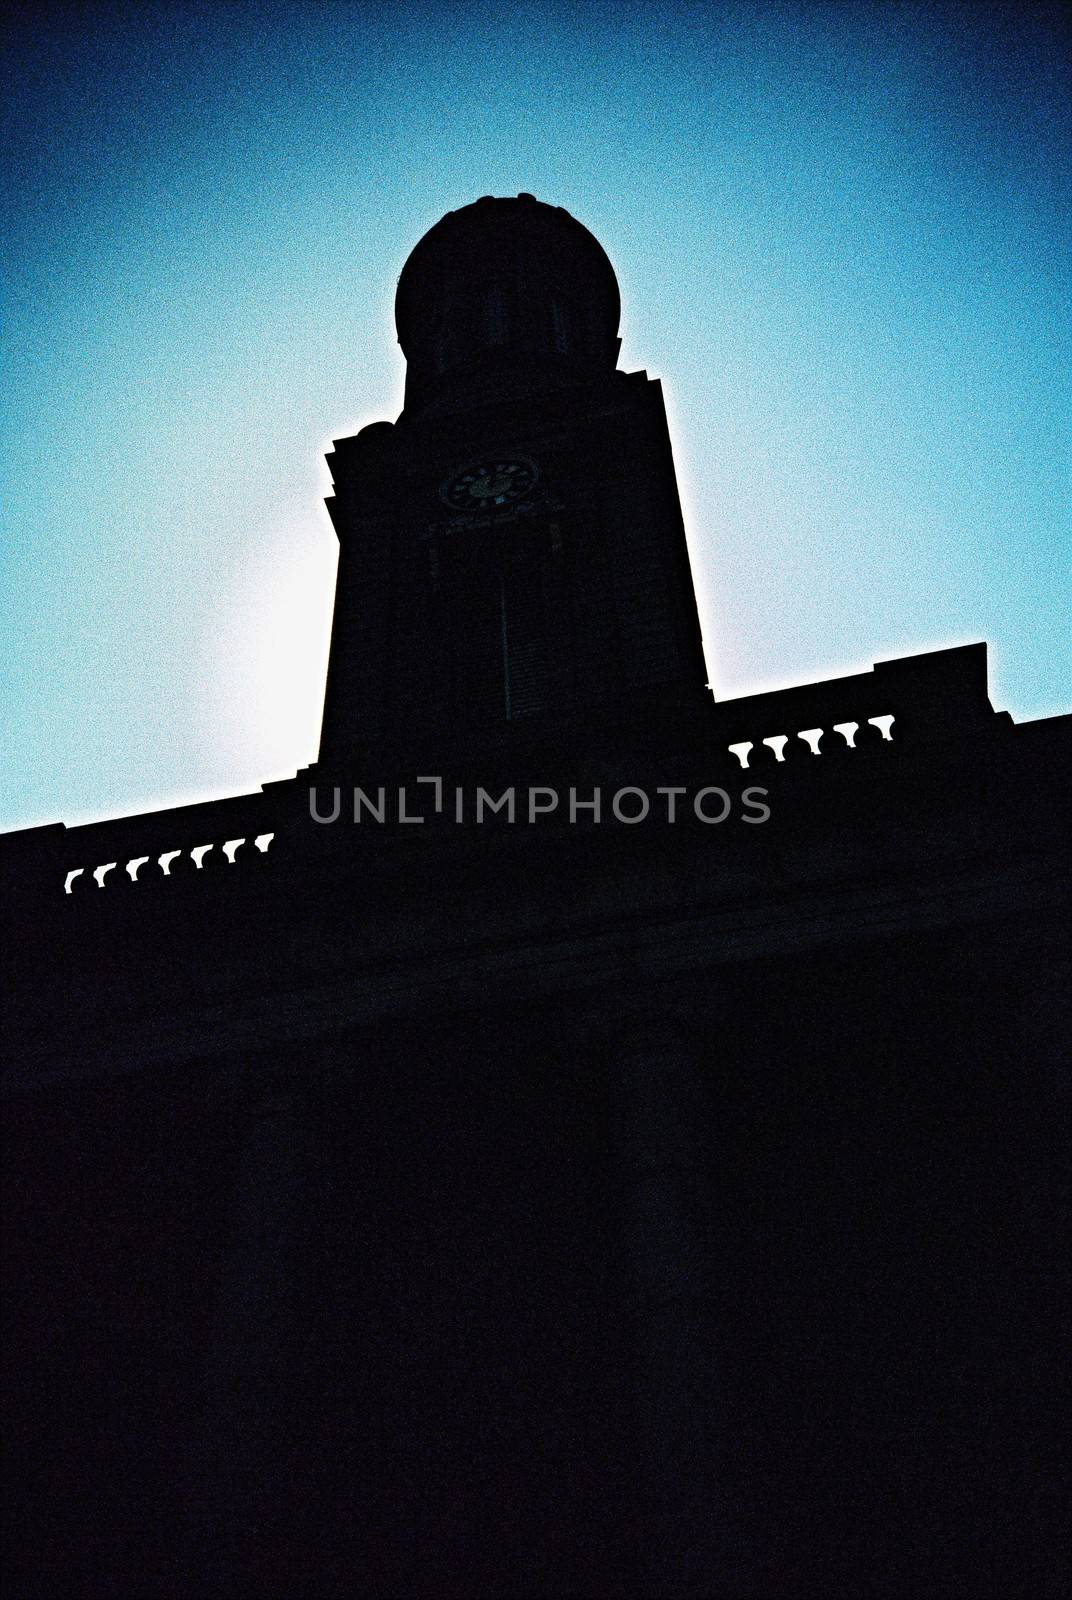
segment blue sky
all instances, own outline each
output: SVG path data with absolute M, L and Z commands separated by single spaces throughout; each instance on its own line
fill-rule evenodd
M 666 394 L 712 681 L 720 699 L 865 668 L 874 661 L 981 638 L 990 642 L 993 703 L 1022 719 L 1066 710 L 1069 700 L 1070 149 L 1068 47 L 1055 10 L 942 5 L 395 4 L 46 6 L 8 34 L 5 85 L 3 493 L 3 828 L 80 821 L 251 789 L 315 759 L 336 552 L 323 503 L 329 441 L 400 410 L 403 370 L 391 318 L 395 279 L 409 250 L 442 213 L 486 194 L 530 193 L 571 210 L 605 245 L 623 286 L 623 366 L 661 377 Z

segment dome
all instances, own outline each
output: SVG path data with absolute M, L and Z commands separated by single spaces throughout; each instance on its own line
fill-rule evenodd
M 614 369 L 619 346 L 620 295 L 611 262 L 594 236 L 566 211 L 521 194 L 514 198 L 485 197 L 445 216 L 424 235 L 406 261 L 398 283 L 395 307 L 397 334 L 407 362 L 406 410 L 411 411 L 448 395 L 476 374 L 488 378 L 492 368 L 543 386 L 548 383 Z

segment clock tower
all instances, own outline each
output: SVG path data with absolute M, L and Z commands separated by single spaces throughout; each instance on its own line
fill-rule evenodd
M 274 1600 L 290 1595 L 705 1600 L 1067 1595 L 1062 1373 L 1067 1345 L 1068 717 L 1018 725 L 989 703 L 985 645 L 963 645 L 715 705 L 708 687 L 659 383 L 618 370 L 619 288 L 600 244 L 567 213 L 520 194 L 448 213 L 415 248 L 398 281 L 397 328 L 408 366 L 403 413 L 335 444 L 331 510 L 341 549 L 320 762 L 254 791 L 70 828 L 57 823 L 0 838 L 4 1015 L 4 1420 L 11 1480 L 3 1565 L 20 1600 L 86 1595 Z
M 618 372 L 620 297 L 613 269 L 597 240 L 567 212 L 523 194 L 507 200 L 487 197 L 442 218 L 416 246 L 399 277 L 395 320 L 407 367 L 404 410 L 395 423 L 378 422 L 337 443 L 330 458 L 336 494 L 327 502 L 341 545 L 321 763 L 341 767 L 356 755 L 392 750 L 481 749 L 595 720 L 629 724 L 707 704 L 706 672 L 661 388 L 644 373 Z

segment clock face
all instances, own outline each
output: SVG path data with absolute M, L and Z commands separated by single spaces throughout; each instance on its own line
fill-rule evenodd
M 464 470 L 447 481 L 441 488 L 441 497 L 448 506 L 459 511 L 488 511 L 515 501 L 528 492 L 536 481 L 537 471 L 531 462 L 515 459 L 489 458 Z

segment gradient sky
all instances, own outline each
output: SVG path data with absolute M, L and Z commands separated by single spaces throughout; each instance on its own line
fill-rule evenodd
M 1055 10 L 947 5 L 419 4 L 214 4 L 40 7 L 8 36 L 5 91 L 3 488 L 3 828 L 80 821 L 251 789 L 316 758 L 335 559 L 323 455 L 333 439 L 400 410 L 403 368 L 391 317 L 395 280 L 408 251 L 441 214 L 483 195 L 529 191 L 576 214 L 605 245 L 623 286 L 623 364 L 664 380 L 713 686 L 721 699 L 866 668 L 874 661 L 980 638 L 991 644 L 991 699 L 1021 720 L 1066 709 L 1069 698 L 1070 151 L 1068 45 Z

